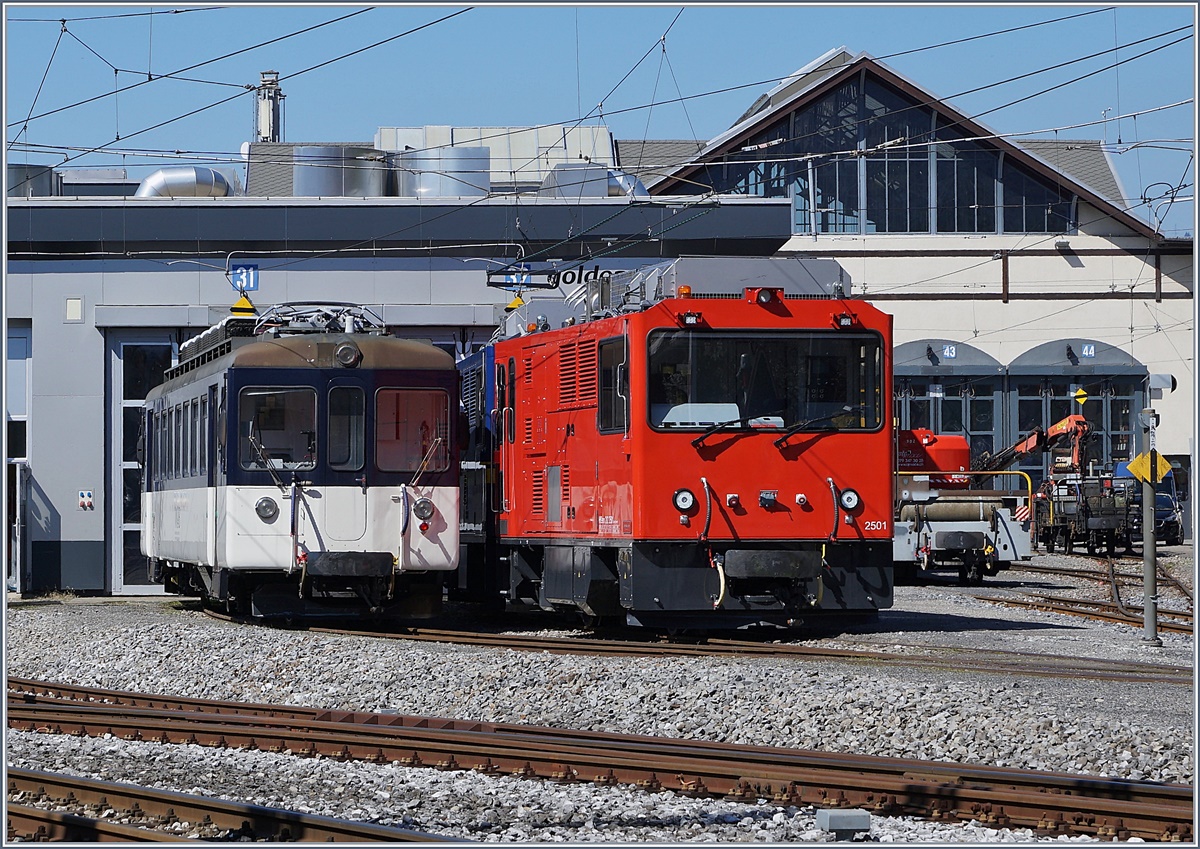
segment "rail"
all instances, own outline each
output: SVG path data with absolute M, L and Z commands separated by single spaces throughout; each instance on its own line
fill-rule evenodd
M 467 769 L 563 783 L 590 782 L 603 786 L 622 784 L 653 791 L 823 807 L 859 806 L 885 816 L 920 816 L 948 822 L 976 820 L 994 827 L 1031 828 L 1044 835 L 1085 835 L 1100 838 L 1191 841 L 1193 792 L 1190 786 L 974 765 L 572 730 L 535 726 L 330 710 L 292 721 L 281 706 L 212 702 L 199 711 L 196 698 L 174 706 L 168 696 L 154 696 L 156 708 L 136 706 L 143 693 L 121 698 L 106 690 L 103 702 L 74 702 L 53 696 L 54 684 L 44 684 L 44 694 L 9 692 L 8 723 L 13 728 L 227 747 L 254 747 L 296 754 L 446 769 Z

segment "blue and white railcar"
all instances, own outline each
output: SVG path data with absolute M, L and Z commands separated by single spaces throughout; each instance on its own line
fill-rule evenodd
M 424 617 L 439 612 L 444 573 L 457 568 L 459 547 L 458 378 L 452 356 L 430 344 L 391 337 L 373 312 L 349 304 L 282 304 L 259 315 L 236 314 L 182 346 L 180 362 L 144 402 L 142 549 L 151 562 L 151 572 L 170 592 L 201 596 L 233 612 L 262 616 L 376 613 Z

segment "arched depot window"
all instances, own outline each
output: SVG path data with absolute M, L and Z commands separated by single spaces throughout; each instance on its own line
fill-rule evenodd
M 1008 421 L 1014 441 L 1039 426 L 1046 428 L 1072 414 L 1083 414 L 1097 436 L 1091 446 L 1090 459 L 1099 467 L 1130 459 L 1136 454 L 1135 435 L 1139 428 L 1137 417 L 1145 402 L 1146 367 L 1122 349 L 1090 339 L 1070 338 L 1043 343 L 1016 358 L 1008 367 L 1012 402 Z M 1028 472 L 1036 482 L 1049 474 L 1049 457 L 1041 454 L 1025 460 L 1014 467 Z
M 945 339 L 924 339 L 897 345 L 894 352 L 894 375 L 895 409 L 902 429 L 925 428 L 939 434 L 959 434 L 967 436 L 973 460 L 1004 447 L 1003 416 L 1004 370 L 1001 364 L 983 351 L 967 344 Z M 997 481 L 996 486 L 1007 488 L 1003 482 Z

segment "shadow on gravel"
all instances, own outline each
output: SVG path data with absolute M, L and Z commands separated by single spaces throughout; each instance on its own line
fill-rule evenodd
M 882 611 L 875 620 L 859 621 L 847 627 L 834 627 L 818 630 L 815 624 L 811 633 L 815 636 L 859 635 L 898 632 L 977 632 L 984 631 L 1007 632 L 1032 632 L 1085 630 L 1080 626 L 1042 622 L 1015 621 L 1007 618 L 978 615 L 968 616 L 911 611 Z

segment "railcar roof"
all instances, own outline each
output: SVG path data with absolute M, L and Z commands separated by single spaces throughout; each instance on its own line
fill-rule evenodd
M 342 368 L 332 357 L 339 343 L 352 341 L 362 353 L 362 359 L 356 367 L 343 369 L 348 373 L 372 369 L 455 370 L 454 357 L 429 343 L 386 336 L 355 334 L 310 333 L 271 338 L 239 339 L 228 340 L 232 347 L 229 352 L 167 381 L 147 394 L 147 401 L 152 401 L 165 393 L 233 367 L 294 368 Z

